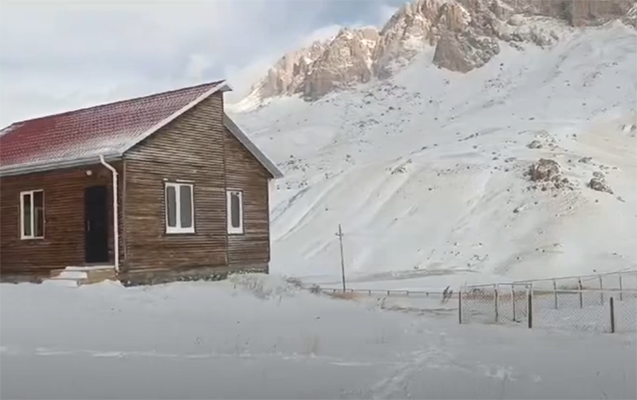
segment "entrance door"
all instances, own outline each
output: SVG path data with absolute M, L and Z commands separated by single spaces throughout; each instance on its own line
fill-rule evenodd
M 106 186 L 93 186 L 85 189 L 84 197 L 85 207 L 85 259 L 86 263 L 103 263 L 109 261 L 108 246 L 108 213 L 108 191 Z

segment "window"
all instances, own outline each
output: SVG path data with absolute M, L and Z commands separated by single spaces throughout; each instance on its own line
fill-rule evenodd
M 242 191 L 227 191 L 227 205 L 228 219 L 227 223 L 228 227 L 228 233 L 233 234 L 243 234 L 243 210 Z
M 21 239 L 29 239 L 44 238 L 44 194 L 43 190 L 33 190 L 35 191 L 20 192 L 20 199 Z
M 192 184 L 176 183 L 165 183 L 165 202 L 166 224 L 166 232 L 170 234 L 173 233 L 195 233 L 194 222 L 194 200 L 193 191 L 194 187 Z

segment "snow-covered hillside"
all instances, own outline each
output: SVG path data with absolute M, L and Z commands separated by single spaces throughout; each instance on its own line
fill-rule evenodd
M 273 271 L 306 275 L 332 274 L 340 270 L 338 223 L 343 227 L 345 256 L 348 273 L 407 272 L 411 275 L 439 270 L 469 270 L 518 279 L 577 274 L 634 267 L 637 260 L 637 113 L 637 32 L 617 22 L 602 27 L 568 30 L 556 45 L 546 50 L 531 44 L 514 47 L 501 42 L 502 51 L 485 66 L 465 74 L 439 69 L 431 63 L 433 48 L 426 49 L 417 60 L 391 79 L 369 83 L 353 91 L 333 93 L 313 103 L 296 98 L 275 98 L 258 110 L 233 115 L 284 171 L 287 177 L 277 182 L 272 202 Z M 568 182 L 556 186 L 533 182 L 524 173 L 541 158 L 556 160 Z M 593 190 L 587 185 L 596 172 L 602 173 L 613 194 Z

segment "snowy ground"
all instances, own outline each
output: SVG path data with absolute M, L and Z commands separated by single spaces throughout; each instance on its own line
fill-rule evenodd
M 274 278 L 250 275 L 217 283 L 179 283 L 146 288 L 125 288 L 109 283 L 72 289 L 53 285 L 2 285 L 1 292 L 1 398 L 92 399 L 190 398 L 281 399 L 397 398 L 484 399 L 627 399 L 636 397 L 636 339 L 634 334 L 597 335 L 553 332 L 484 325 L 458 325 L 455 317 L 441 313 L 424 314 L 405 311 L 382 311 L 373 303 L 338 300 L 303 292 Z
M 502 52 L 484 67 L 465 75 L 438 69 L 431 64 L 431 51 L 425 51 L 420 59 L 387 82 L 368 84 L 350 92 L 337 93 L 310 104 L 294 98 L 275 99 L 259 110 L 234 115 L 239 122 L 286 173 L 272 199 L 273 272 L 299 275 L 323 282 L 338 280 L 340 267 L 338 224 L 343 226 L 346 269 L 363 287 L 393 280 L 396 286 L 429 286 L 430 274 L 462 275 L 469 283 L 579 275 L 637 266 L 637 214 L 637 114 L 637 33 L 618 23 L 603 27 L 569 32 L 552 48 L 543 49 L 529 44 L 523 53 L 503 43 Z M 557 160 L 566 176 L 575 186 L 574 190 L 529 190 L 531 184 L 523 174 L 531 163 L 543 157 Z M 595 172 L 602 172 L 615 194 L 595 192 L 586 185 Z M 543 148 L 526 147 L 536 140 Z

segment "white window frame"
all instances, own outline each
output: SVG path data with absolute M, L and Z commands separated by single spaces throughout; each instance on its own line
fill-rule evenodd
M 229 234 L 244 234 L 244 214 L 243 193 L 241 190 L 229 189 L 226 191 L 227 203 L 227 229 Z M 239 198 L 239 223 L 240 221 L 239 227 L 233 227 L 232 222 L 232 215 L 231 198 L 234 193 L 238 194 Z
M 45 234 L 45 198 L 43 189 L 36 189 L 38 190 L 24 191 L 20 192 L 20 223 L 20 234 L 22 240 L 35 239 L 43 239 Z M 41 192 L 42 194 L 42 208 L 43 212 L 42 225 L 42 236 L 36 236 L 35 231 L 35 215 L 34 198 L 34 194 Z M 31 215 L 30 221 L 31 235 L 25 235 L 24 214 L 24 196 L 30 195 L 31 203 L 30 201 Z
M 195 218 L 194 183 L 169 182 L 165 182 L 164 187 L 164 203 L 165 225 L 167 234 L 190 234 L 195 233 Z M 180 191 L 182 186 L 189 187 L 191 192 L 191 219 L 192 223 L 190 227 L 185 228 L 181 227 L 182 220 L 181 219 Z M 175 218 L 176 226 L 173 227 L 169 226 L 168 209 L 168 187 L 175 187 Z

